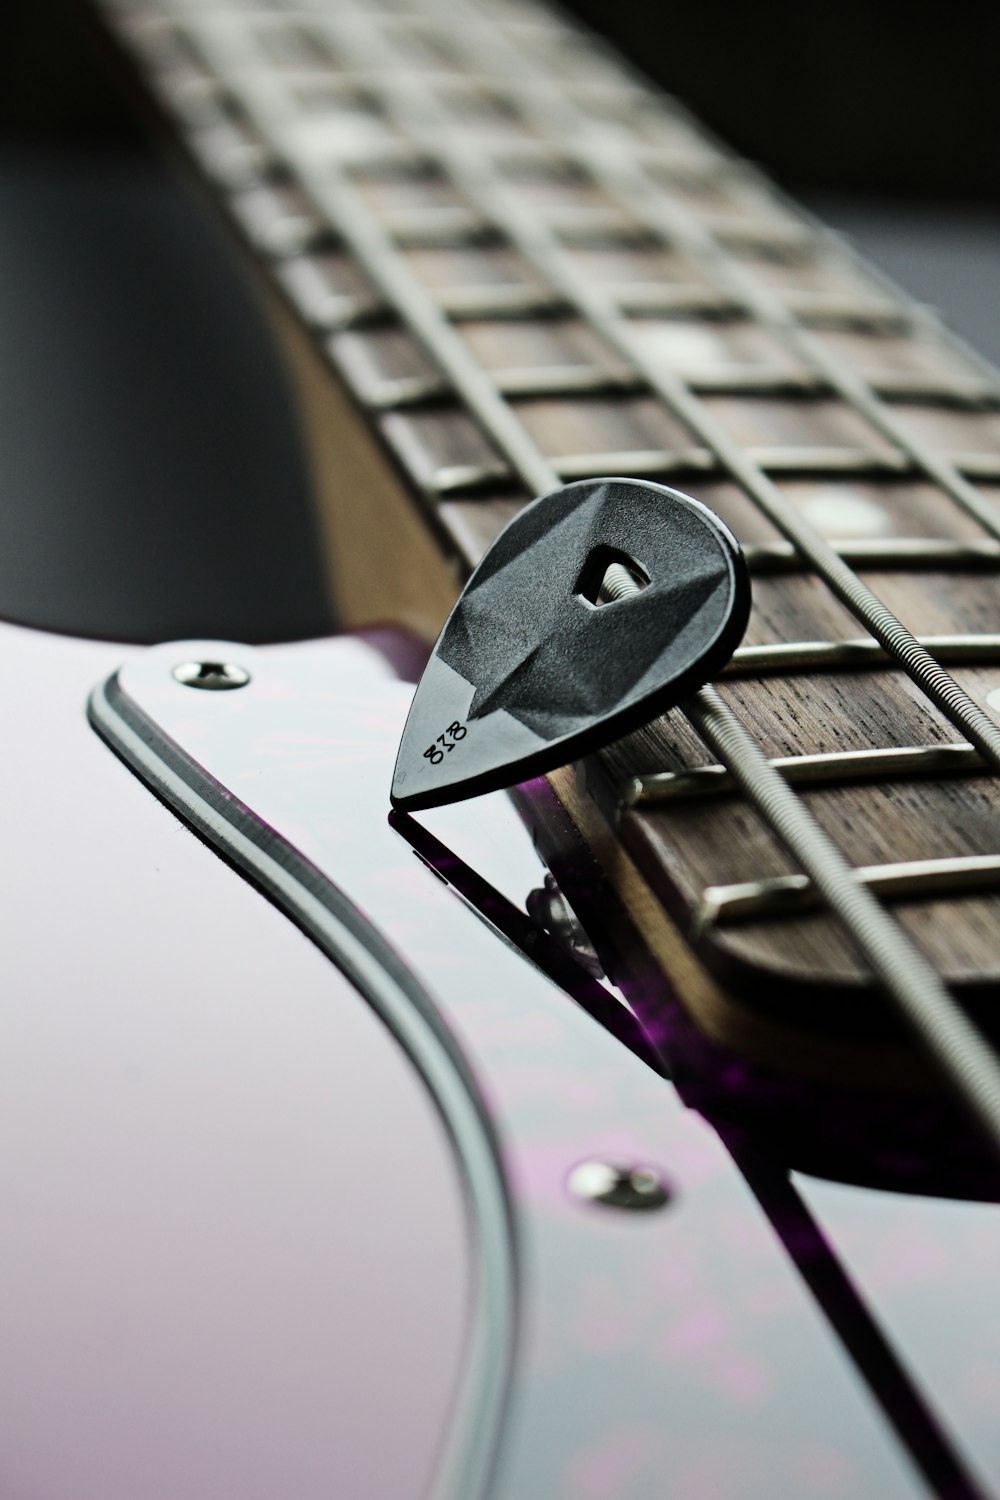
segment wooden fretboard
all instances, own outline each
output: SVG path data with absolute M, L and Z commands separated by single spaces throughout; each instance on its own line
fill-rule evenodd
M 719 686 L 723 698 L 942 975 L 986 1018 L 999 973 L 1000 797 L 966 721 L 948 707 L 954 684 L 989 721 L 1000 718 L 1000 388 L 996 374 L 697 127 L 675 102 L 653 93 L 600 46 L 534 4 L 416 0 L 404 8 L 329 0 L 296 7 L 142 0 L 103 8 L 195 159 L 425 515 L 439 547 L 466 572 L 508 518 L 553 480 L 608 474 L 654 477 L 695 495 L 722 515 L 748 549 L 756 598 L 746 643 Z M 680 712 L 610 751 L 586 772 L 591 793 L 663 909 L 710 974 L 775 1016 L 843 1035 L 893 1030 L 873 1005 L 865 965 L 844 929 L 813 900 L 810 885 Z M 947 672 L 931 695 L 905 644 L 886 636 L 873 595 Z M 377 558 L 379 536 L 361 542 Z

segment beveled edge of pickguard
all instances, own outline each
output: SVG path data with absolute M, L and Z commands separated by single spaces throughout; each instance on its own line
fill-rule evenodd
M 427 990 L 381 934 L 335 884 L 192 759 L 129 698 L 116 673 L 93 690 L 87 708 L 90 725 L 132 772 L 183 822 L 294 921 L 348 979 L 389 1028 L 420 1075 L 451 1138 L 462 1177 L 477 1257 L 478 1290 L 462 1375 L 433 1485 L 433 1500 L 486 1500 L 491 1493 L 508 1411 L 518 1329 L 519 1265 L 516 1218 L 497 1133 L 475 1075 Z

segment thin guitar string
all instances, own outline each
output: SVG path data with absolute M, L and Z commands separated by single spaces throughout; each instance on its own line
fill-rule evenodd
M 851 866 L 769 762 L 713 688 L 706 688 L 694 700 L 692 721 L 767 821 L 788 844 L 810 878 L 842 919 L 876 974 L 915 1027 L 984 1128 L 995 1149 L 1000 1153 L 1000 1067 L 986 1043 L 944 986 L 938 974 L 868 890 L 854 879 Z M 325 160 L 321 169 L 299 158 L 290 126 L 296 110 L 281 82 L 260 64 L 239 29 L 202 16 L 188 18 L 188 28 L 222 80 L 251 106 L 251 116 L 278 157 L 294 167 L 306 192 L 337 227 L 384 296 L 446 374 L 529 489 L 540 495 L 560 486 L 558 475 L 413 273 L 338 164 Z

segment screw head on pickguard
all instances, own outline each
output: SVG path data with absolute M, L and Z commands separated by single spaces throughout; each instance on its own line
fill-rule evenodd
M 664 486 L 644 481 L 608 478 L 572 483 L 535 501 L 511 521 L 483 557 L 451 613 L 418 685 L 401 740 L 391 791 L 393 805 L 409 811 L 444 804 L 525 781 L 610 743 L 682 701 L 720 671 L 742 638 L 750 608 L 750 579 L 739 545 L 724 524 L 703 504 Z

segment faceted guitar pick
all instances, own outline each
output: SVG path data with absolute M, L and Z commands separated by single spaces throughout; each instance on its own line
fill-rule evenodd
M 742 638 L 751 604 L 746 564 L 735 538 L 707 507 L 671 489 L 649 482 L 611 478 L 574 483 L 538 499 L 515 517 L 484 556 L 446 622 L 418 686 L 402 736 L 391 791 L 393 805 L 408 810 L 428 808 L 519 783 L 608 744 L 679 702 L 718 673 Z M 604 603 L 600 589 L 610 565 L 624 565 L 638 591 Z

